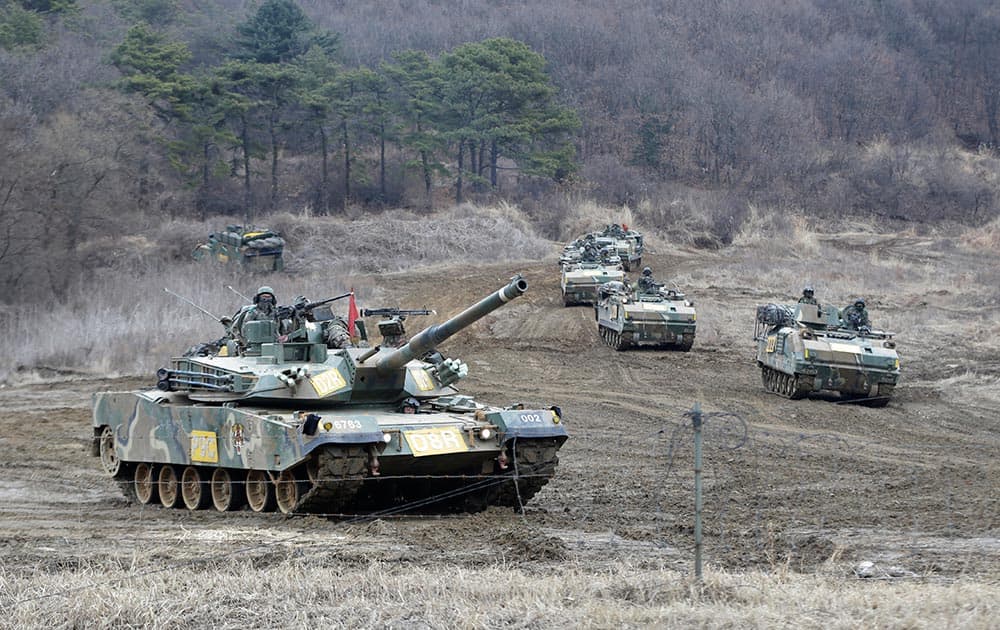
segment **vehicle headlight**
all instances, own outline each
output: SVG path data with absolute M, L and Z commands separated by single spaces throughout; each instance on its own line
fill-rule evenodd
M 386 444 L 390 443 L 392 439 L 392 435 L 389 433 L 383 433 L 382 437 L 382 441 Z
M 492 432 L 489 427 L 485 427 L 479 430 L 479 438 L 482 440 L 489 440 L 492 436 Z

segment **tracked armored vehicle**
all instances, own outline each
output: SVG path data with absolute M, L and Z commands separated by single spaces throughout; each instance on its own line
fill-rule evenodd
M 247 505 L 254 511 L 341 513 L 347 510 L 410 509 L 428 505 L 433 509 L 477 511 L 496 504 L 518 509 L 551 479 L 558 461 L 557 451 L 567 437 L 559 408 L 490 407 L 458 393 L 453 384 L 468 373 L 462 361 L 443 358 L 435 349 L 449 337 L 526 291 L 527 283 L 518 275 L 507 285 L 444 323 L 427 327 L 398 348 L 332 348 L 325 343 L 324 318 L 315 317 L 281 343 L 273 320 L 252 321 L 218 355 L 177 357 L 159 371 L 157 388 L 148 391 L 98 393 L 93 400 L 94 451 L 106 473 L 117 480 L 127 496 L 135 501 L 196 509 L 212 506 L 223 512 Z
M 285 241 L 278 233 L 266 228 L 247 228 L 237 225 L 229 225 L 223 231 L 211 233 L 205 243 L 201 243 L 194 249 L 192 256 L 197 260 L 210 260 L 222 263 L 238 264 L 247 270 L 260 271 L 282 271 L 284 266 L 283 256 Z
M 642 257 L 644 250 L 642 233 L 629 229 L 625 224 L 610 224 L 599 234 L 599 239 L 610 239 L 620 257 L 625 271 L 630 271 L 641 267 Z
M 624 279 L 624 273 L 620 265 L 612 266 L 607 265 L 602 262 L 578 262 L 564 267 L 562 272 L 560 286 L 565 307 L 580 304 L 592 305 L 597 302 L 599 287 L 608 282 L 617 281 L 621 283 Z
M 595 306 L 595 314 L 599 334 L 605 343 L 616 350 L 645 346 L 672 348 L 686 352 L 692 348 L 696 331 L 696 312 L 693 304 L 680 292 L 659 287 L 655 291 L 646 293 L 632 290 L 621 282 L 610 282 L 599 288 L 599 299 Z
M 899 359 L 892 333 L 880 330 L 854 329 L 845 325 L 837 308 L 829 305 L 797 304 L 793 306 L 769 304 L 757 307 L 754 338 L 757 343 L 756 363 L 760 367 L 763 384 L 767 391 L 792 399 L 800 399 L 812 392 L 829 391 L 839 393 L 843 400 L 884 407 L 889 401 L 900 376 Z

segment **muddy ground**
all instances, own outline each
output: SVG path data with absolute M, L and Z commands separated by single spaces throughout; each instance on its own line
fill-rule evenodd
M 188 511 L 128 504 L 89 453 L 91 430 L 89 400 L 91 392 L 152 386 L 152 378 L 96 379 L 43 374 L 44 381 L 0 388 L 0 561 L 7 571 L 59 570 L 99 558 L 122 567 L 141 568 L 242 556 L 264 564 L 274 555 L 335 549 L 338 563 L 375 558 L 446 566 L 493 562 L 544 564 L 571 561 L 594 567 L 621 561 L 690 570 L 693 565 L 693 435 L 686 412 L 699 403 L 705 414 L 705 563 L 727 569 L 786 567 L 798 572 L 833 571 L 848 575 L 859 562 L 870 561 L 895 574 L 950 578 L 965 574 L 994 580 L 1000 573 L 1000 402 L 995 395 L 1000 367 L 994 348 L 972 335 L 920 335 L 910 329 L 898 337 L 904 376 L 893 401 L 884 409 L 842 404 L 830 396 L 792 402 L 764 392 L 753 359 L 752 306 L 789 297 L 752 287 L 716 286 L 707 272 L 686 289 L 699 309 L 699 334 L 691 353 L 651 350 L 616 352 L 600 343 L 589 307 L 563 308 L 556 264 L 547 262 L 379 276 L 372 279 L 383 296 L 399 296 L 399 306 L 435 308 L 446 316 L 503 284 L 515 269 L 526 273 L 530 293 L 443 346 L 446 356 L 462 357 L 471 367 L 461 389 L 485 402 L 562 406 L 570 438 L 561 451 L 557 475 L 520 514 L 498 509 L 467 516 L 402 515 L 374 520 Z M 656 268 L 709 268 L 714 259 L 667 254 L 646 257 Z M 882 299 L 872 310 L 874 318 L 913 308 L 930 308 L 913 294 Z M 982 309 L 969 299 L 955 308 Z M 914 255 L 904 244 L 900 256 Z

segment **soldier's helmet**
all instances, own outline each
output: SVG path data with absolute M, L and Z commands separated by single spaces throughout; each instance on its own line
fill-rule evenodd
M 276 297 L 272 288 L 265 285 L 260 287 L 255 295 L 253 300 L 254 304 L 258 304 L 262 295 L 268 294 L 276 301 Z
M 650 276 L 652 275 L 652 271 L 650 267 L 647 266 L 643 268 L 642 273 L 643 276 Z
M 295 297 L 293 301 L 293 305 L 298 308 L 301 308 L 309 303 L 308 299 L 304 296 L 299 295 Z
M 404 399 L 400 405 L 400 410 L 406 413 L 409 409 L 409 413 L 415 413 L 419 410 L 420 406 L 420 401 L 413 397 L 409 397 Z
M 812 296 L 814 293 L 814 289 L 812 285 L 808 285 L 803 288 L 803 294 L 807 296 Z
M 865 300 L 860 297 L 855 299 L 854 304 L 856 307 L 863 308 L 865 307 Z

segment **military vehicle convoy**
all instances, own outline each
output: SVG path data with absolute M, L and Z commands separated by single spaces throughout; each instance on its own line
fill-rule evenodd
M 599 252 L 608 251 L 606 258 L 613 254 L 618 257 L 613 264 L 620 264 L 626 272 L 641 266 L 643 247 L 642 235 L 624 225 L 610 224 L 602 231 L 595 231 L 581 236 L 563 247 L 559 260 L 560 267 L 575 264 L 583 259 L 585 246 L 589 240 Z
M 761 370 L 763 385 L 767 391 L 792 399 L 801 399 L 810 393 L 826 390 L 839 393 L 843 399 L 882 407 L 889 402 L 899 378 L 900 368 L 893 333 L 865 328 L 855 329 L 845 324 L 840 310 L 833 306 L 800 303 L 793 306 L 773 304 L 757 306 L 754 336 L 757 346 L 756 361 Z
M 445 322 L 425 328 L 399 347 L 333 348 L 325 340 L 325 314 L 313 313 L 295 333 L 279 337 L 275 320 L 248 321 L 217 355 L 176 357 L 158 373 L 156 390 L 97 393 L 93 399 L 94 452 L 106 473 L 117 480 L 128 498 L 141 502 L 196 509 L 211 507 L 224 512 L 247 505 L 254 511 L 342 513 L 346 509 L 409 508 L 428 504 L 473 512 L 495 504 L 519 509 L 550 480 L 558 462 L 557 452 L 567 437 L 559 407 L 535 408 L 484 406 L 452 386 L 469 371 L 461 360 L 444 358 L 435 349 L 451 336 L 525 292 L 528 283 L 518 275 L 505 286 Z
M 620 265 L 610 266 L 602 262 L 578 262 L 564 267 L 562 271 L 560 284 L 563 301 L 565 306 L 582 304 L 592 305 L 597 302 L 599 288 L 606 283 L 614 281 L 620 282 L 624 281 L 624 272 Z
M 599 237 L 613 239 L 614 245 L 621 259 L 625 272 L 642 267 L 643 243 L 643 238 L 640 233 L 630 229 L 625 224 L 609 224 L 601 233 Z
M 667 347 L 686 352 L 690 350 L 694 342 L 696 330 L 696 312 L 693 304 L 685 298 L 685 294 L 659 286 L 650 292 L 634 291 L 623 282 L 613 281 L 601 286 L 599 290 L 599 298 L 595 306 L 595 317 L 597 321 L 599 335 L 607 345 L 617 350 L 643 346 Z
M 197 260 L 211 260 L 222 263 L 236 263 L 249 270 L 260 271 L 283 271 L 283 254 L 285 241 L 279 234 L 267 228 L 247 228 L 237 225 L 229 225 L 224 231 L 211 233 L 206 243 L 199 244 L 191 255 Z

